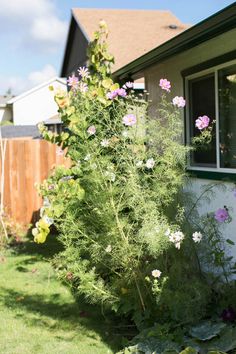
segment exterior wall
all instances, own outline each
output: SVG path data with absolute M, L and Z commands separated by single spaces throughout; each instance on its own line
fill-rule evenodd
M 179 96 L 184 95 L 184 83 L 181 74 L 182 71 L 206 61 L 214 58 L 236 49 L 236 44 L 235 40 L 236 36 L 236 28 L 230 31 L 184 52 L 166 60 L 145 70 L 145 79 L 147 91 L 150 93 L 150 98 L 152 101 L 152 105 L 150 111 L 151 114 L 155 114 L 156 107 L 160 96 L 160 90 L 158 86 L 160 78 L 166 78 L 171 81 L 172 88 L 170 98 L 172 98 L 177 95 Z M 236 243 L 236 199 L 233 195 L 232 189 L 235 188 L 233 184 L 224 182 L 225 190 L 217 189 L 215 196 L 209 203 L 202 204 L 199 208 L 200 214 L 208 211 L 211 212 L 226 205 L 229 209 L 233 220 L 230 224 L 225 225 L 225 237 L 232 239 Z M 198 197 L 201 193 L 201 187 L 204 185 L 208 185 L 214 181 L 199 179 L 192 179 L 192 184 L 191 189 Z M 235 258 L 236 258 L 236 245 L 231 249 Z
M 50 91 L 47 85 L 29 94 L 24 97 L 20 98 L 13 103 L 13 121 L 15 125 L 34 125 L 46 120 L 56 115 L 58 110 L 57 105 L 54 100 L 54 92 Z M 59 82 L 55 81 L 56 82 L 49 85 L 53 85 L 55 89 L 60 88 L 66 91 L 66 85 Z
M 8 107 L 0 107 L 0 122 L 5 121 L 11 121 L 12 119 L 12 113 L 10 108 Z

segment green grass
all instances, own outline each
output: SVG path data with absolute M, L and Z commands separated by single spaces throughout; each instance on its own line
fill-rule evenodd
M 94 307 L 76 303 L 69 290 L 58 281 L 47 258 L 57 250 L 58 245 L 46 244 L 40 246 L 28 241 L 3 253 L 5 260 L 0 259 L 0 272 L 1 276 L 0 287 L 0 353 L 9 354 L 100 354 L 115 353 L 118 348 L 117 344 L 120 338 L 115 332 L 115 323 L 106 319 L 101 315 L 99 310 Z

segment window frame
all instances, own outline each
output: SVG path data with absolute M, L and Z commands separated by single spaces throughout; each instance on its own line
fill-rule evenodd
M 210 74 L 214 74 L 215 88 L 215 111 L 216 117 L 215 115 L 216 125 L 216 167 L 209 167 L 191 166 L 190 156 L 187 162 L 187 170 L 194 173 L 194 171 L 199 172 L 204 176 L 206 176 L 206 173 L 214 173 L 215 177 L 218 174 L 222 174 L 224 177 L 228 175 L 233 175 L 236 179 L 236 168 L 224 168 L 220 167 L 220 159 L 219 136 L 219 105 L 218 82 L 218 71 L 220 70 L 236 64 L 236 59 L 234 59 L 229 61 L 213 66 L 207 68 L 200 71 L 197 71 L 184 77 L 184 86 L 186 101 L 187 103 L 185 111 L 185 132 L 186 144 L 190 145 L 191 141 L 190 134 L 190 106 L 188 103 L 190 102 L 189 91 L 189 84 L 190 80 L 197 79 Z

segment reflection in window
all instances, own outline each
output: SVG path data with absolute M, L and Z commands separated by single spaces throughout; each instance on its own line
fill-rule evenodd
M 219 79 L 218 77 L 219 85 L 219 128 L 220 150 L 220 167 L 227 168 L 236 168 L 236 65 L 235 65 L 219 70 Z
M 215 86 L 214 73 L 206 76 L 189 81 L 190 123 L 190 138 L 200 135 L 200 131 L 195 127 L 195 123 L 196 119 L 200 116 L 207 115 L 211 120 L 215 120 Z M 191 166 L 210 167 L 216 167 L 216 142 L 215 125 L 214 127 L 213 134 L 213 138 L 211 144 L 207 148 L 203 150 L 199 150 L 191 154 Z

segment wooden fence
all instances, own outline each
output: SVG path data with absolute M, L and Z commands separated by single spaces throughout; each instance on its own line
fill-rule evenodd
M 5 166 L 4 191 L 4 206 L 7 213 L 14 221 L 24 224 L 34 223 L 38 216 L 38 212 L 42 204 L 42 200 L 38 194 L 34 184 L 40 183 L 47 178 L 51 170 L 57 165 L 62 165 L 69 166 L 70 162 L 62 155 L 60 150 L 57 146 L 40 139 L 11 139 L 7 140 L 5 159 L 4 168 Z

